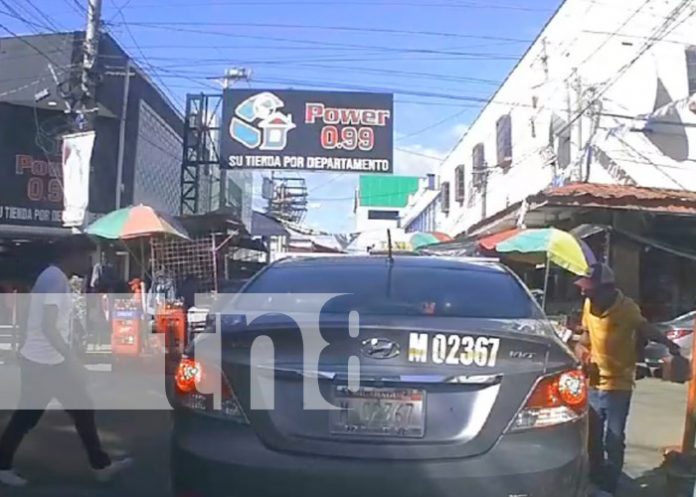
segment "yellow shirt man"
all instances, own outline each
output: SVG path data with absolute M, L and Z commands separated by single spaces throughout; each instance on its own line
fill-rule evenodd
M 636 333 L 647 321 L 643 316 L 637 304 L 617 290 L 615 302 L 605 311 L 594 310 L 589 298 L 585 300 L 582 319 L 582 325 L 587 331 L 589 336 L 591 360 L 597 367 L 599 374 L 599 383 L 593 386 L 600 390 L 632 390 L 634 383 L 637 357 L 636 348 Z
M 625 431 L 634 381 L 637 355 L 636 350 L 636 335 L 666 345 L 672 353 L 678 353 L 679 348 L 645 320 L 635 302 L 621 293 L 616 287 L 614 273 L 608 265 L 602 263 L 593 265 L 589 274 L 576 281 L 586 299 L 583 311 L 582 323 L 586 331 L 581 344 L 590 347 L 590 360 L 593 365 L 590 376 L 591 386 L 589 401 L 591 407 L 589 444 L 590 476 L 592 483 L 609 495 L 615 494 L 624 464 L 625 440 Z

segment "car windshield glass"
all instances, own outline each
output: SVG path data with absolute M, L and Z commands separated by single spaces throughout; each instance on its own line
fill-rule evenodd
M 368 265 L 305 265 L 270 268 L 246 289 L 246 293 L 306 294 L 311 293 L 344 294 L 331 300 L 324 308 L 324 312 L 344 313 L 354 310 L 364 315 L 424 315 L 478 318 L 519 319 L 540 317 L 540 311 L 537 305 L 515 278 L 506 272 L 489 270 L 475 270 L 446 267 L 442 268 L 401 266 L 397 262 L 391 270 L 384 266 Z

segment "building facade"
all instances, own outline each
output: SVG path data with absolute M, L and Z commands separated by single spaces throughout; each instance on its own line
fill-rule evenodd
M 98 71 L 100 78 L 96 91 L 98 112 L 95 124 L 95 140 L 90 169 L 89 213 L 97 215 L 135 203 L 146 203 L 171 214 L 179 213 L 179 189 L 182 148 L 183 119 L 175 106 L 135 63 L 110 35 L 102 33 L 99 49 Z M 5 140 L 0 151 L 2 157 L 31 157 L 34 163 L 61 164 L 62 135 L 79 130 L 79 120 L 75 112 L 79 104 L 83 32 L 5 38 L 1 39 L 0 66 L 5 74 L 14 74 L 13 78 L 0 80 L 0 101 L 7 110 L 0 116 L 19 138 L 15 140 Z M 62 211 L 62 197 L 48 193 L 41 195 L 37 190 L 42 167 L 24 168 L 21 175 L 8 158 L 1 167 L 0 203 L 13 207 L 46 210 L 45 203 L 51 201 L 51 211 Z M 36 229 L 42 227 L 61 227 L 61 218 L 36 211 L 32 219 L 20 219 L 16 224 Z M 60 185 L 59 166 L 51 185 Z
M 388 175 L 360 175 L 359 180 L 359 186 L 356 194 L 355 209 L 355 232 L 362 232 L 392 229 L 400 227 L 402 214 L 409 205 L 409 197 L 419 190 L 421 184 L 420 177 Z
M 575 182 L 585 182 L 687 190 L 696 190 L 696 17 L 693 6 L 688 2 L 673 0 L 630 6 L 625 2 L 588 2 L 584 0 L 565 0 L 441 166 L 438 229 L 454 236 L 474 231 L 488 218 L 542 190 Z
M 409 197 L 409 201 L 407 207 L 401 212 L 400 225 L 406 233 L 423 232 L 430 232 L 437 231 L 438 225 L 442 218 L 441 199 L 439 187 L 435 174 L 429 174 L 421 181 L 419 190 Z

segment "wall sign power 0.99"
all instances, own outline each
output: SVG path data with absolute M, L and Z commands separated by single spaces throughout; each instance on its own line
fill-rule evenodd
M 373 128 L 363 127 L 358 128 L 351 126 L 343 127 L 339 129 L 337 126 L 329 125 L 323 127 L 321 133 L 321 145 L 324 149 L 331 150 L 336 149 L 353 150 L 358 149 L 364 151 L 369 151 L 373 149 L 375 140 Z

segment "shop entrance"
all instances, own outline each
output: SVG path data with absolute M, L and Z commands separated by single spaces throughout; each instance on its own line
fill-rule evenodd
M 0 239 L 0 354 L 11 353 L 16 351 L 22 340 L 22 324 L 26 318 L 26 299 L 21 296 L 30 292 L 34 282 L 40 273 L 52 260 L 52 245 L 50 240 L 15 240 Z

